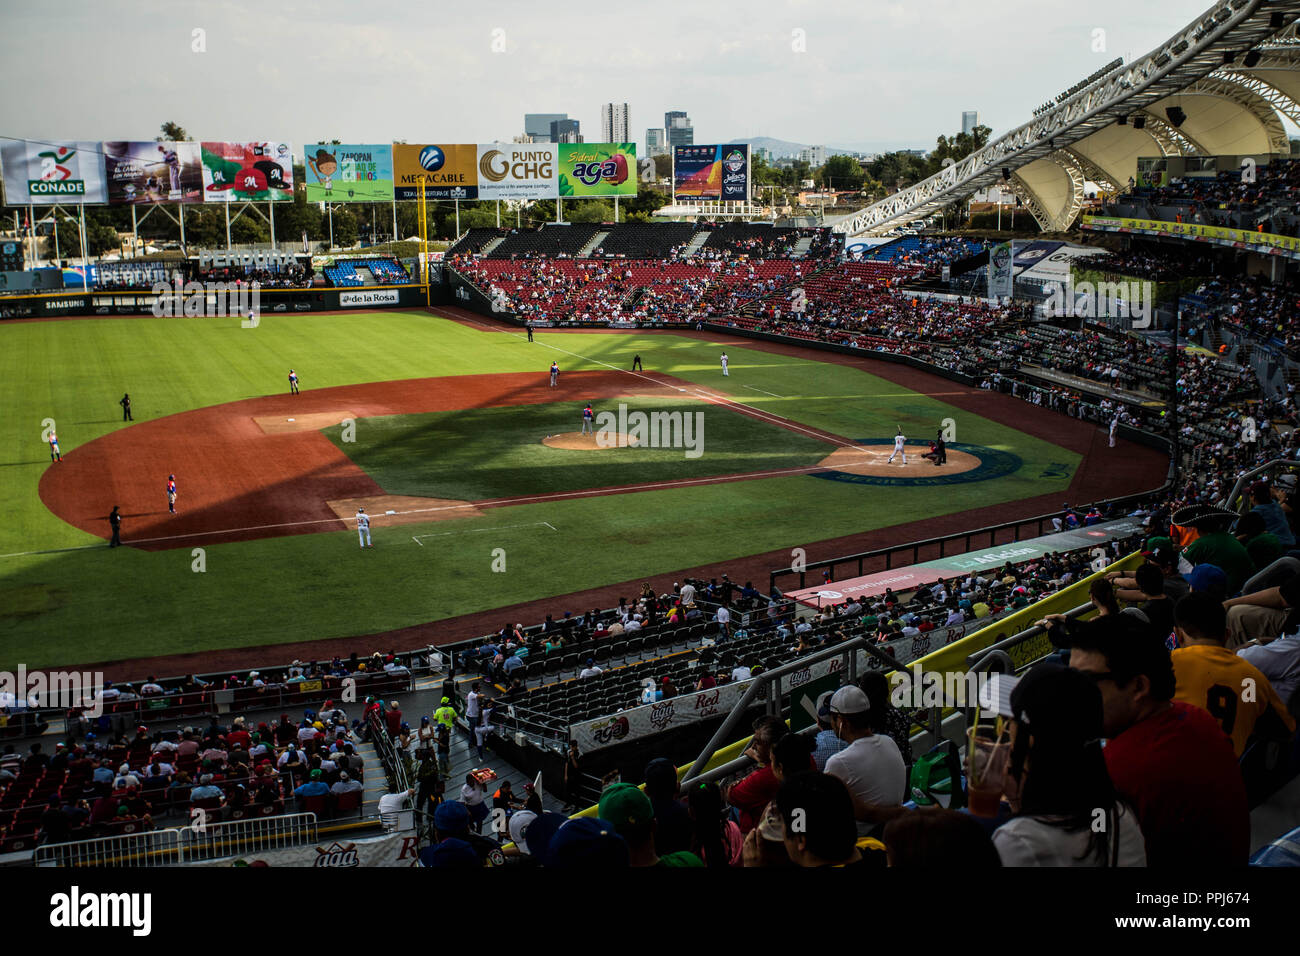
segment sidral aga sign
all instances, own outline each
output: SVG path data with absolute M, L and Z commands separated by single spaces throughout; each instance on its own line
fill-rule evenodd
M 295 267 L 298 263 L 297 256 L 276 252 L 226 252 L 224 253 L 201 253 L 199 257 L 199 269 L 235 267 L 262 269 L 281 267 Z

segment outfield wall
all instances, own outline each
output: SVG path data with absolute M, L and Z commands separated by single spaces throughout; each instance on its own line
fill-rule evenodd
M 448 305 L 451 301 L 446 285 L 435 284 L 427 293 L 424 285 L 296 289 L 259 289 L 262 314 L 323 312 L 328 311 L 366 311 Z M 72 316 L 153 315 L 157 296 L 146 292 L 92 292 L 86 293 L 71 292 L 5 296 L 0 298 L 0 319 L 37 318 Z

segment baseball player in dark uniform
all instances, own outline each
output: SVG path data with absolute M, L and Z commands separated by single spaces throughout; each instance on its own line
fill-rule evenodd
M 634 359 L 632 367 L 632 371 L 643 370 L 642 361 L 640 355 L 636 354 L 634 357 Z
M 120 531 L 121 517 L 119 511 L 119 506 L 115 505 L 108 517 L 112 530 L 112 538 L 110 543 L 110 547 L 116 547 L 121 545 L 120 536 Z
M 123 421 L 134 421 L 131 412 L 131 401 L 128 393 L 124 393 L 123 397 L 119 402 L 123 409 Z
M 526 320 L 527 341 L 530 343 L 534 341 L 532 324 L 531 320 Z

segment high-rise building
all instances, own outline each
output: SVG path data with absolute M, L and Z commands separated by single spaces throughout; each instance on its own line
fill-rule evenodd
M 962 114 L 962 132 L 967 135 L 971 135 L 974 131 L 975 127 L 979 125 L 979 117 L 977 111 L 964 111 Z
M 809 147 L 801 150 L 798 156 L 799 160 L 808 163 L 810 167 L 815 168 L 825 165 L 827 156 L 825 145 L 818 145 Z
M 608 143 L 622 143 L 631 142 L 628 103 L 608 103 L 601 106 L 601 131 L 602 141 Z
M 551 114 L 524 114 L 525 135 L 531 137 L 533 142 L 554 142 L 551 138 L 551 127 L 554 122 L 567 120 L 567 113 Z
M 669 148 L 681 145 L 693 145 L 693 130 L 689 116 L 683 111 L 671 111 L 665 113 L 665 128 L 667 135 Z
M 549 142 L 556 143 L 582 143 L 583 139 L 580 133 L 580 121 L 565 118 L 552 122 L 550 127 Z
M 666 130 L 662 128 L 651 128 L 646 130 L 646 155 L 651 156 L 663 155 L 670 153 Z

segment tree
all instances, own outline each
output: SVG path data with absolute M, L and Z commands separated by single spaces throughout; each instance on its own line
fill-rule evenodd
M 601 199 L 587 199 L 585 200 L 569 200 L 564 211 L 564 216 L 569 222 L 580 223 L 602 223 L 613 222 L 614 214 L 612 202 Z
M 180 142 L 189 141 L 189 135 L 183 127 L 176 123 L 168 121 L 161 124 L 161 133 L 156 139 L 157 142 L 173 141 Z
M 857 189 L 862 185 L 865 175 L 857 159 L 844 155 L 835 155 L 828 158 L 826 164 L 818 171 L 817 180 L 825 188 L 844 190 Z

